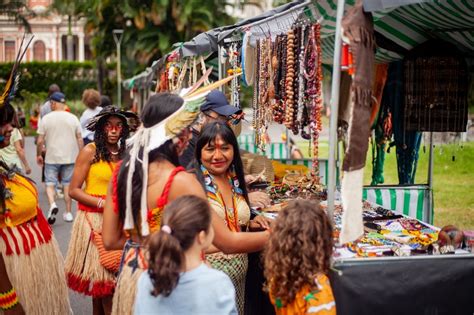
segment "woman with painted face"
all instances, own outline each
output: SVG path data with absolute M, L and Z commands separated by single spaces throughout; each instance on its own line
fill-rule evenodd
M 250 230 L 267 230 L 270 226 L 269 220 L 262 216 L 256 216 L 252 221 L 250 210 L 247 190 L 245 184 L 242 162 L 239 153 L 239 149 L 236 137 L 230 127 L 223 123 L 215 122 L 207 125 L 203 128 L 196 144 L 196 162 L 195 169 L 198 178 L 206 190 L 207 197 L 214 211 L 230 232 L 244 232 Z M 228 255 L 220 252 L 205 256 L 214 268 L 224 271 L 231 278 L 236 290 L 236 297 L 239 313 L 243 315 L 245 292 L 245 281 L 248 268 L 248 258 L 245 252 L 237 253 Z
M 95 133 L 94 141 L 85 146 L 78 155 L 70 187 L 70 196 L 78 202 L 78 208 L 77 217 L 74 223 L 65 264 L 68 285 L 72 290 L 91 297 L 93 302 L 93 314 L 111 314 L 112 298 L 115 286 L 115 276 L 113 272 L 107 269 L 101 264 L 99 250 L 91 236 L 94 231 L 102 231 L 103 213 L 108 184 L 116 165 L 123 157 L 126 147 L 125 143 L 130 131 L 128 119 L 133 118 L 139 119 L 133 113 L 122 111 L 113 106 L 107 106 L 89 121 L 87 126 L 88 130 Z
M 64 274 L 63 261 L 57 242 L 50 227 L 39 206 L 38 193 L 32 181 L 11 169 L 0 159 L 0 314 L 70 314 L 70 309 L 67 286 Z M 13 128 L 14 108 L 10 105 L 4 103 L 0 98 L 0 149 L 9 145 Z
M 160 229 L 161 219 L 164 207 L 170 202 L 184 195 L 193 195 L 207 199 L 201 185 L 193 175 L 188 173 L 180 166 L 178 157 L 184 152 L 190 137 L 190 127 L 195 121 L 200 111 L 200 107 L 205 100 L 201 93 L 196 96 L 185 100 L 177 95 L 166 93 L 159 93 L 149 98 L 140 116 L 143 125 L 130 140 L 131 146 L 121 165 L 114 174 L 108 189 L 104 214 L 103 238 L 106 249 L 124 249 L 123 262 L 113 300 L 113 314 L 129 314 L 133 313 L 137 280 L 148 267 L 147 257 L 149 236 Z M 268 232 L 253 233 L 253 236 L 241 235 L 249 233 L 231 233 L 219 217 L 212 212 L 212 225 L 216 235 L 213 245 L 226 253 L 246 252 L 260 250 L 269 237 Z

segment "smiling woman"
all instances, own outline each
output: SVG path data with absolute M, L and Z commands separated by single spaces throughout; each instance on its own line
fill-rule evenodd
M 209 202 L 212 208 L 231 232 L 245 232 L 251 229 L 269 229 L 269 223 L 262 216 L 257 216 L 254 220 L 250 220 L 250 209 L 247 189 L 245 184 L 243 168 L 236 137 L 230 127 L 226 123 L 215 122 L 207 125 L 203 128 L 196 144 L 196 172 L 198 178 L 205 188 Z M 245 291 L 245 281 L 248 268 L 248 258 L 245 250 L 232 254 L 225 254 L 221 252 L 207 255 L 206 258 L 214 268 L 224 271 L 231 279 L 236 290 L 236 297 L 239 313 L 243 315 Z M 243 233 L 251 237 L 260 237 L 255 233 Z M 263 248 L 264 240 L 259 243 Z

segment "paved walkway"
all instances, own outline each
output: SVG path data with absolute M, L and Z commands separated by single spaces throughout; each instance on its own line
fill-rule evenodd
M 26 155 L 32 169 L 31 178 L 36 182 L 39 195 L 40 206 L 46 216 L 49 208 L 44 185 L 41 181 L 41 169 L 36 163 L 36 148 L 33 137 L 27 137 L 25 140 L 25 145 Z M 65 256 L 67 251 L 72 227 L 72 223 L 63 222 L 62 214 L 65 208 L 65 204 L 63 199 L 59 199 L 57 203 L 60 210 L 56 222 L 53 226 L 53 230 L 60 247 L 63 256 Z M 77 315 L 87 315 L 92 314 L 92 302 L 91 298 L 80 295 L 70 291 L 70 299 L 73 312 Z M 73 201 L 73 215 L 76 211 L 76 203 Z

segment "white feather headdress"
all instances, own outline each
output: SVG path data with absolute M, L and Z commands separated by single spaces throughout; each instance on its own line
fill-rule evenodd
M 190 127 L 196 120 L 200 112 L 200 108 L 205 102 L 207 94 L 212 90 L 232 80 L 236 76 L 232 76 L 202 88 L 194 92 L 193 89 L 185 90 L 180 93 L 184 100 L 183 105 L 174 113 L 162 121 L 152 127 L 139 129 L 134 136 L 127 141 L 127 145 L 130 149 L 129 154 L 130 154 L 129 167 L 127 175 L 126 190 L 126 206 L 124 224 L 124 230 L 130 230 L 134 228 L 134 223 L 132 211 L 132 179 L 136 169 L 135 168 L 136 161 L 141 162 L 143 178 L 140 206 L 140 231 L 142 236 L 147 236 L 150 232 L 148 222 L 147 191 L 148 179 L 148 158 L 149 152 L 159 147 L 169 140 L 175 138 L 181 134 L 185 129 Z M 139 158 L 139 152 L 143 149 L 143 157 L 141 161 Z

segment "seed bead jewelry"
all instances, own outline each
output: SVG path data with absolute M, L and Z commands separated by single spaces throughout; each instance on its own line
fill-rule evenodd
M 315 87 L 316 89 L 314 103 L 314 115 L 311 116 L 315 119 L 314 129 L 312 130 L 313 134 L 313 169 L 312 176 L 313 174 L 313 179 L 319 181 L 319 167 L 318 158 L 319 154 L 318 150 L 319 146 L 319 136 L 322 129 L 322 121 L 321 116 L 323 107 L 322 90 L 322 56 L 320 36 L 320 23 L 313 24 L 313 38 L 314 44 L 316 51 L 316 58 L 315 62 L 316 72 L 316 83 Z
M 0 293 L 0 309 L 4 310 L 5 311 L 10 309 L 17 305 L 19 302 L 17 294 L 14 288 L 12 288 L 6 292 L 2 293 Z
M 293 126 L 294 102 L 294 85 L 295 71 L 294 64 L 295 66 L 294 45 L 295 36 L 293 30 L 288 31 L 287 44 L 287 57 L 286 85 L 286 99 L 285 126 L 291 130 Z
M 303 114 L 305 105 L 304 96 L 305 83 L 304 70 L 304 55 L 305 33 L 306 28 L 304 24 L 300 30 L 299 62 L 298 81 L 298 114 L 296 120 L 299 124 L 299 128 L 303 129 L 304 123 Z

